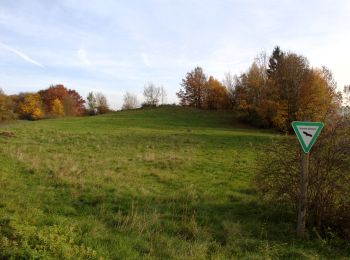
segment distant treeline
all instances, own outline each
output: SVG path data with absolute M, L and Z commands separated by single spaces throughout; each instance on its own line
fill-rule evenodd
M 7 95 L 2 91 L 0 89 L 0 121 L 10 120 L 18 118 L 22 119 L 35 120 L 45 118 L 53 118 L 67 116 L 80 116 L 88 114 L 106 113 L 109 110 L 107 101 L 104 95 L 100 93 L 94 94 L 91 92 L 88 97 L 88 108 L 84 107 L 86 102 L 78 92 L 72 89 L 68 89 L 62 85 L 53 85 L 48 88 L 34 93 L 22 93 L 15 95 Z
M 342 93 L 337 91 L 331 71 L 325 67 L 317 68 L 310 67 L 307 58 L 291 52 L 284 52 L 277 46 L 269 58 L 264 52 L 256 58 L 248 70 L 240 75 L 225 74 L 225 79 L 221 82 L 212 76 L 207 77 L 204 73 L 202 68 L 197 67 L 186 75 L 181 84 L 182 88 L 177 94 L 180 100 L 181 105 L 205 109 L 232 109 L 240 114 L 242 119 L 246 122 L 261 127 L 273 127 L 283 131 L 290 131 L 290 123 L 295 120 L 323 121 L 330 114 L 340 112 L 342 105 Z M 349 87 L 344 87 L 344 94 L 349 93 Z
M 177 94 L 181 105 L 204 109 L 216 110 L 229 109 L 237 113 L 243 121 L 259 127 L 270 128 L 275 128 L 281 131 L 291 131 L 290 122 L 298 120 L 323 121 L 342 111 L 350 111 L 343 109 L 344 99 L 349 101 L 350 86 L 345 86 L 343 93 L 337 91 L 337 87 L 330 70 L 325 67 L 319 68 L 311 67 L 308 61 L 304 56 L 289 52 L 284 52 L 277 46 L 269 57 L 264 53 L 260 54 L 254 61 L 247 71 L 239 75 L 226 74 L 224 80 L 220 81 L 212 76 L 207 76 L 199 66 L 187 73 L 181 84 L 181 88 Z M 101 93 L 95 93 L 90 92 L 85 101 L 76 90 L 68 89 L 62 85 L 53 85 L 36 93 L 23 93 L 7 96 L 0 90 L 0 121 L 17 118 L 33 120 L 66 116 L 76 116 L 102 114 L 110 110 L 105 96 Z M 145 101 L 141 107 L 154 106 L 166 103 L 166 93 L 163 86 L 157 86 L 151 82 L 144 86 L 144 94 Z M 122 109 L 134 109 L 140 106 L 136 95 L 126 92 Z

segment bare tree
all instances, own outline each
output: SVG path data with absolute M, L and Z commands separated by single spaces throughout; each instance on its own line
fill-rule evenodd
M 229 100 L 232 108 L 234 106 L 235 98 L 235 88 L 237 80 L 237 76 L 234 75 L 229 72 L 226 72 L 224 78 L 222 82 L 225 87 L 226 87 L 228 94 Z
M 138 101 L 136 95 L 132 94 L 128 92 L 126 92 L 124 96 L 124 99 L 122 109 L 124 110 L 133 109 L 137 108 L 138 105 Z
M 109 107 L 106 96 L 103 93 L 99 92 L 95 94 L 96 104 L 97 110 L 99 114 L 103 114 L 108 112 L 109 111 Z
M 156 86 L 151 81 L 149 84 L 144 87 L 144 91 L 143 94 L 146 100 L 145 101 L 146 104 L 152 106 L 157 106 L 159 102 L 159 100 L 161 96 L 161 88 Z
M 348 86 L 344 86 L 344 91 L 343 89 L 344 95 L 345 106 L 350 106 L 350 85 L 346 85 Z
M 160 87 L 160 91 L 161 103 L 162 105 L 167 103 L 167 94 L 165 89 L 164 86 L 162 86 Z

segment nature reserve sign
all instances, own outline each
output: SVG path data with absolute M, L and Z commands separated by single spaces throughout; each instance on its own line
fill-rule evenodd
M 309 163 L 309 152 L 311 149 L 324 125 L 320 122 L 307 122 L 295 121 L 291 123 L 295 132 L 300 143 L 304 153 L 301 153 L 301 165 L 300 186 L 298 206 L 298 212 L 297 233 L 298 237 L 303 237 L 305 233 L 306 214 L 307 206 L 307 193 L 308 185 Z
M 306 122 L 294 121 L 293 123 L 292 121 L 292 126 L 302 147 L 302 148 L 305 153 L 309 153 L 311 149 L 323 127 L 323 123 L 319 122 Z

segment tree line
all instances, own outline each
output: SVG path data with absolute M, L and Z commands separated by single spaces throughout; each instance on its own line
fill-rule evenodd
M 87 109 L 85 106 L 86 101 L 83 98 L 78 92 L 72 89 L 67 89 L 64 85 L 58 84 L 60 85 L 51 85 L 49 88 L 41 90 L 35 93 L 20 93 L 16 95 L 6 95 L 1 89 L 0 94 L 0 121 L 12 120 L 18 118 L 20 119 L 35 120 L 46 118 L 54 118 L 66 116 L 81 116 L 87 114 L 100 114 L 108 112 L 109 110 L 106 97 L 101 93 L 97 93 L 95 94 L 91 92 L 88 97 L 89 103 Z M 90 101 L 89 97 L 93 97 Z
M 243 121 L 259 127 L 274 128 L 283 131 L 291 131 L 290 125 L 292 121 L 299 120 L 321 121 L 329 114 L 338 113 L 342 106 L 342 93 L 337 91 L 336 83 L 330 70 L 325 67 L 319 68 L 311 67 L 306 57 L 295 53 L 282 51 L 279 47 L 275 47 L 269 58 L 265 53 L 260 54 L 253 62 L 247 71 L 239 75 L 226 74 L 225 79 L 221 82 L 212 76 L 207 77 L 201 67 L 197 67 L 186 75 L 181 84 L 181 89 L 177 94 L 181 105 L 204 109 L 231 109 L 238 113 Z M 350 92 L 346 86 L 347 91 L 344 95 Z
M 107 113 L 111 110 L 108 104 L 106 96 L 100 92 L 89 92 L 85 100 L 76 90 L 66 88 L 63 84 L 52 85 L 48 88 L 34 93 L 20 93 L 16 95 L 7 95 L 0 89 L 0 122 L 10 120 L 17 119 L 36 120 L 46 118 L 54 118 L 68 116 L 73 116 L 94 115 Z M 150 81 L 143 89 L 144 102 L 140 104 L 136 95 L 127 92 L 124 96 L 123 110 L 131 109 L 135 109 L 139 107 L 153 107 L 166 103 L 167 95 L 164 86 L 157 86 Z
M 176 93 L 180 101 L 180 105 L 193 107 L 201 109 L 219 110 L 228 109 L 238 114 L 240 119 L 247 123 L 260 127 L 277 129 L 284 132 L 291 130 L 290 123 L 296 120 L 322 121 L 327 115 L 337 113 L 342 109 L 342 99 L 348 106 L 343 107 L 343 113 L 349 113 L 350 91 L 350 86 L 345 86 L 343 93 L 337 92 L 336 85 L 330 70 L 325 67 L 319 68 L 311 67 L 306 57 L 295 53 L 282 51 L 279 47 L 275 47 L 269 58 L 265 53 L 260 54 L 246 71 L 239 75 L 225 74 L 225 78 L 221 81 L 212 76 L 207 76 L 200 66 L 187 73 L 181 83 L 181 89 Z M 102 114 L 110 111 L 106 97 L 101 93 L 90 92 L 85 101 L 76 90 L 68 89 L 62 85 L 53 85 L 48 88 L 34 93 L 23 93 L 7 96 L 0 90 L 0 121 L 16 118 L 35 120 L 43 118 L 51 118 L 65 116 L 74 116 Z M 160 104 L 166 104 L 166 93 L 163 86 L 157 86 L 151 82 L 145 85 L 143 93 L 145 101 L 140 104 L 136 95 L 129 92 L 124 94 L 122 109 L 134 109 L 139 107 L 156 106 Z
M 161 105 L 165 105 L 167 102 L 167 95 L 164 87 L 162 86 L 157 86 L 152 82 L 150 82 L 144 86 L 143 95 L 145 100 L 141 105 L 141 107 L 155 107 L 161 104 Z M 126 92 L 123 98 L 123 101 L 122 110 L 126 110 L 135 109 L 139 107 L 140 105 L 136 95 L 129 92 Z

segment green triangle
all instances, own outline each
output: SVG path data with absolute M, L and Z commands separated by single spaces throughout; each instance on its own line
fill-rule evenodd
M 294 121 L 292 124 L 293 129 L 296 134 L 304 152 L 308 154 L 317 138 L 321 131 L 324 126 L 325 125 L 321 122 L 313 122 Z

